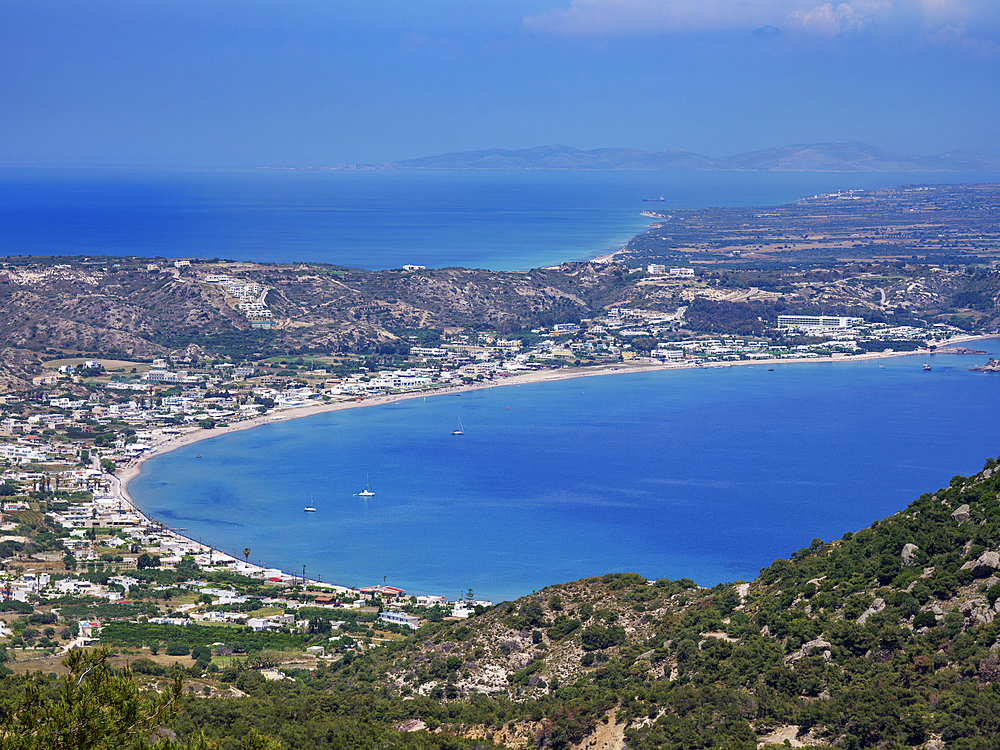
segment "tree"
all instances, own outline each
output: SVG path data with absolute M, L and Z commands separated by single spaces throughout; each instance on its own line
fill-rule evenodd
M 159 567 L 161 563 L 160 558 L 155 556 L 151 556 L 148 554 L 144 553 L 137 558 L 136 565 L 138 569 Z
M 58 694 L 47 691 L 45 678 L 38 674 L 29 681 L 19 701 L 0 720 L 0 746 L 5 750 L 50 750 L 56 748 L 72 748 L 76 750 L 136 750 L 149 747 L 148 738 L 177 713 L 182 690 L 181 672 L 175 672 L 169 688 L 158 693 L 140 692 L 129 667 L 113 671 L 106 665 L 109 649 L 102 648 L 93 650 L 73 650 L 62 663 L 71 671 L 60 683 Z M 162 750 L 210 750 L 203 733 L 190 736 L 185 743 L 161 741 L 155 745 Z M 278 743 L 252 729 L 243 740 L 242 750 L 280 750 Z
M 248 558 L 251 551 L 250 548 L 244 548 L 243 553 L 245 557 L 245 561 L 248 562 Z
M 177 673 L 170 688 L 152 697 L 141 694 L 128 668 L 120 672 L 112 672 L 107 665 L 108 649 L 103 648 L 94 650 L 73 650 L 62 663 L 71 671 L 61 682 L 57 697 L 47 694 L 40 676 L 29 682 L 16 710 L 10 712 L 3 718 L 2 746 L 7 750 L 40 750 L 44 748 L 127 748 L 140 746 L 151 732 L 166 722 L 176 713 L 181 692 L 181 677 Z

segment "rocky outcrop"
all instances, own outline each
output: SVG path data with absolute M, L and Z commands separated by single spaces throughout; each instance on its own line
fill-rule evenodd
M 793 664 L 797 661 L 812 655 L 813 651 L 819 651 L 825 660 L 830 661 L 832 654 L 832 644 L 822 638 L 818 638 L 804 644 L 801 648 L 785 657 L 785 664 Z
M 881 612 L 886 609 L 886 604 L 884 600 L 880 598 L 876 598 L 865 612 L 857 618 L 856 622 L 859 624 L 863 624 L 872 616 Z
M 961 566 L 961 570 L 969 570 L 975 578 L 983 578 L 991 576 L 995 572 L 1000 571 L 1000 553 L 992 551 L 986 551 L 975 560 L 967 562 Z
M 993 622 L 995 615 L 992 607 L 984 599 L 973 599 L 962 604 L 960 610 L 970 624 L 977 625 L 988 625 Z
M 951 513 L 951 517 L 960 524 L 964 522 L 969 521 L 971 517 L 970 508 L 969 504 L 964 504 Z
M 908 543 L 902 548 L 901 555 L 903 565 L 910 568 L 915 562 L 916 551 L 920 548 L 916 544 Z
M 985 365 L 969 368 L 970 371 L 979 372 L 1000 372 L 1000 362 L 991 358 Z

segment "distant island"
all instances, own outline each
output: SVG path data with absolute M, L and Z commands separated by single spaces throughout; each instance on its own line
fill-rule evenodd
M 851 140 L 828 143 L 798 144 L 718 158 L 678 149 L 655 152 L 624 148 L 603 148 L 583 150 L 561 145 L 553 145 L 524 149 L 494 149 L 460 152 L 380 164 L 335 164 L 266 168 L 332 171 L 362 171 L 430 169 L 553 170 L 752 171 L 801 172 L 1000 172 L 1000 154 L 976 154 L 954 151 L 928 156 L 897 153 Z

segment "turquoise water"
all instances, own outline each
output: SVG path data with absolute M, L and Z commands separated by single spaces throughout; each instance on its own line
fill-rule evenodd
M 917 356 L 862 362 L 739 367 L 603 376 L 438 396 L 315 416 L 223 436 L 151 459 L 129 489 L 142 509 L 169 525 L 237 556 L 249 546 L 252 559 L 276 566 L 352 586 L 386 581 L 414 592 L 456 596 L 469 588 L 495 600 L 514 598 L 548 584 L 628 569 L 649 577 L 689 577 L 702 584 L 751 578 L 772 561 L 809 544 L 814 537 L 831 540 L 900 509 L 920 493 L 946 486 L 952 475 L 976 473 L 987 457 L 1000 453 L 995 431 L 1000 376 L 966 371 L 986 358 L 934 355 L 930 374 Z M 370 476 L 373 499 L 356 497 Z M 992 353 L 1000 352 L 1000 340 L 976 343 Z M 301 510 L 311 499 L 319 510 L 313 515 Z M 460 417 L 466 434 L 450 435 Z
M 0 255 L 95 255 L 215 258 L 269 262 L 315 261 L 372 269 L 399 267 L 411 263 L 434 267 L 457 266 L 517 270 L 591 258 L 619 249 L 629 238 L 645 230 L 650 220 L 639 215 L 644 208 L 668 209 L 788 203 L 803 195 L 842 189 L 883 187 L 909 183 L 997 181 L 998 175 L 956 174 L 904 174 L 669 172 L 479 171 L 327 172 L 250 170 L 236 171 L 161 171 L 4 169 L 0 171 Z M 665 202 L 643 203 L 642 198 L 661 196 Z

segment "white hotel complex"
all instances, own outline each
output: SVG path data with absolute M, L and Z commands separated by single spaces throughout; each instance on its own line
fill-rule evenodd
M 863 318 L 848 317 L 793 315 L 778 315 L 778 328 L 808 327 L 813 328 L 831 328 L 848 329 L 864 323 Z

